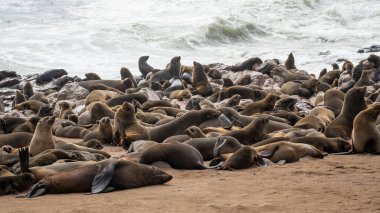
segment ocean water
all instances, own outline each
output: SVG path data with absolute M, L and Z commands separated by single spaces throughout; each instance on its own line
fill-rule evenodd
M 296 66 L 315 74 L 340 58 L 347 58 L 355 62 L 367 57 L 369 54 L 358 54 L 357 49 L 380 43 L 380 0 L 374 0 L 254 0 L 101 0 L 0 0 L 0 70 L 5 69 L 15 70 L 20 74 L 36 73 L 55 68 L 64 68 L 72 75 L 83 77 L 85 72 L 95 72 L 105 78 L 119 78 L 119 69 L 123 66 L 130 68 L 133 73 L 138 74 L 137 61 L 141 55 L 150 55 L 149 62 L 154 68 L 163 68 L 173 56 L 182 56 L 182 64 L 191 65 L 194 60 L 203 63 L 217 63 L 234 64 L 252 57 L 259 57 L 263 59 L 278 58 L 283 62 L 291 51 L 295 55 Z

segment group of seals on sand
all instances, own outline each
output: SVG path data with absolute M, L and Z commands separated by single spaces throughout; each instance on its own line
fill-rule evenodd
M 76 77 L 74 83 L 88 93 L 80 100 L 55 100 L 63 90 L 38 89 L 31 80 L 26 81 L 21 90 L 16 90 L 11 111 L 2 113 L 0 123 L 0 194 L 16 194 L 31 188 L 27 193 L 17 197 L 33 197 L 49 193 L 61 193 L 82 192 L 97 193 L 166 183 L 173 177 L 162 169 L 148 165 L 160 161 L 166 163 L 175 169 L 212 169 L 235 170 L 267 165 L 271 162 L 279 164 L 292 163 L 306 156 L 322 159 L 327 153 L 363 153 L 380 154 L 380 122 L 377 118 L 380 112 L 380 88 L 377 77 L 380 70 L 380 57 L 372 54 L 355 66 L 349 61 L 344 62 L 341 69 L 335 63 L 332 70 L 323 69 L 318 77 L 297 68 L 293 54 L 289 54 L 283 66 L 278 59 L 262 60 L 256 57 L 231 66 L 220 64 L 205 65 L 194 61 L 193 66 L 181 65 L 181 56 L 173 57 L 165 69 L 156 69 L 147 63 L 150 56 L 142 56 L 137 63 L 142 76 L 136 77 L 125 67 L 120 69 L 121 80 L 104 80 L 94 73 L 88 73 L 82 81 Z M 40 76 L 34 83 L 40 85 L 55 79 L 64 74 L 62 70 L 52 70 Z M 106 146 L 121 146 L 125 154 L 113 157 L 106 151 L 101 150 Z M 78 138 L 78 143 L 67 142 L 65 138 Z M 210 165 L 205 165 L 205 161 L 210 161 Z

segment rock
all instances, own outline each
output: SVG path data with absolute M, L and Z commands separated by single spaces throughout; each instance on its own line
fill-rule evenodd
M 50 99 L 53 99 L 54 101 L 67 100 L 81 100 L 86 98 L 89 93 L 89 91 L 76 83 L 68 83 L 58 92 L 51 94 L 47 97 Z
M 0 88 L 11 87 L 15 87 L 17 85 L 21 82 L 18 78 L 13 78 L 11 79 L 6 79 L 0 82 Z
M 56 79 L 68 74 L 66 70 L 62 69 L 53 69 L 48 71 L 47 71 L 39 75 L 38 76 L 36 79 L 36 83 L 39 84 L 45 84 L 50 82 Z
M 15 71 L 14 71 L 2 70 L 4 71 L 0 71 L 0 80 L 2 80 L 6 78 L 20 78 Z
M 58 90 L 58 91 L 66 84 L 72 82 L 74 82 L 74 78 L 70 77 L 66 75 L 64 76 L 63 76 L 55 80 L 54 80 L 53 84 L 52 89 Z

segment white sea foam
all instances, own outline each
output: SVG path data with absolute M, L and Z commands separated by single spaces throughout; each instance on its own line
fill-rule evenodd
M 203 63 L 221 62 L 233 64 L 251 57 L 274 58 L 285 60 L 288 53 L 293 51 L 297 66 L 310 72 L 317 73 L 323 68 L 334 62 L 339 58 L 347 58 L 356 62 L 369 54 L 356 54 L 357 49 L 380 43 L 380 0 L 340 0 L 336 1 L 326 0 L 197 0 L 55 0 L 2 0 L 0 4 L 0 69 L 11 69 L 23 74 L 29 74 L 55 68 L 63 68 L 73 75 L 83 76 L 87 72 L 95 72 L 106 78 L 118 78 L 118 71 L 122 65 L 128 67 L 138 75 L 137 62 L 140 55 L 150 55 L 149 62 L 153 67 L 163 68 L 173 56 L 182 55 L 182 64 L 191 64 L 193 60 Z M 328 50 L 328 54 L 319 54 Z

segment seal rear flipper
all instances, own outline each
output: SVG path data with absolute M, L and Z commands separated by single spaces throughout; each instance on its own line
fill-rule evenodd
M 224 140 L 220 137 L 219 137 L 217 142 L 215 144 L 213 153 L 214 155 L 214 157 L 218 157 L 220 155 L 220 151 L 221 147 L 225 144 L 227 140 L 225 138 Z
M 268 150 L 264 150 L 259 153 L 261 157 L 269 157 L 273 155 L 274 151 Z
M 16 198 L 30 198 L 40 196 L 46 193 L 47 191 L 45 185 L 43 183 L 39 182 L 40 183 L 36 183 L 31 190 L 27 194 L 23 195 L 17 195 Z
M 19 157 L 21 172 L 29 172 L 29 147 L 23 147 L 19 149 Z
M 260 156 L 258 156 L 256 160 L 256 164 L 261 167 L 263 167 L 267 166 L 267 165 L 264 159 Z
M 92 183 L 91 193 L 94 193 L 92 194 L 103 192 L 107 188 L 113 177 L 116 164 L 115 162 L 111 161 L 107 161 L 99 168 L 97 173 Z

